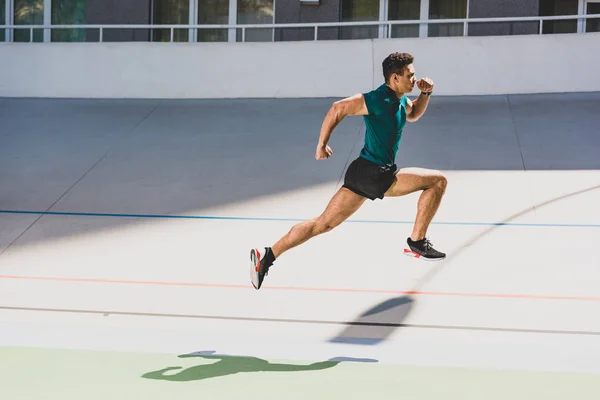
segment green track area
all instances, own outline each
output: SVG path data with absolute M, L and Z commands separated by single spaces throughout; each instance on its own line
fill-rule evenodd
M 518 400 L 576 398 L 580 400 L 600 398 L 600 374 L 525 371 L 413 366 L 382 364 L 376 360 L 348 359 L 317 360 L 313 361 L 267 360 L 252 357 L 220 355 L 210 351 L 179 355 L 29 348 L 0 347 L 0 398 L 16 400 L 143 399 L 239 399 L 243 398 L 272 399 L 455 399 Z

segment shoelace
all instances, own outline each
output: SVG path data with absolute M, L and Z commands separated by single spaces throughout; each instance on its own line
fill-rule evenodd
M 426 251 L 427 249 L 427 251 L 433 248 L 432 244 L 429 239 L 425 238 L 422 240 L 424 240 L 423 245 Z

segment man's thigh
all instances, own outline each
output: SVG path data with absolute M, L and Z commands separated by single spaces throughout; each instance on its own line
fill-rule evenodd
M 394 197 L 406 195 L 420 190 L 424 190 L 430 188 L 439 180 L 443 177 L 443 174 L 437 170 L 413 167 L 400 169 L 396 174 L 395 180 L 385 194 L 385 197 Z
M 357 194 L 346 188 L 342 187 L 337 192 L 330 201 L 322 215 L 319 218 L 322 222 L 328 225 L 335 226 L 339 225 L 358 210 L 366 200 L 366 198 Z

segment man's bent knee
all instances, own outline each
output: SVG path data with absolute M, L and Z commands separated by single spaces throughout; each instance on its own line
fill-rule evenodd
M 438 171 L 436 175 L 436 181 L 434 185 L 439 190 L 443 193 L 445 192 L 447 187 L 448 181 L 445 175 Z

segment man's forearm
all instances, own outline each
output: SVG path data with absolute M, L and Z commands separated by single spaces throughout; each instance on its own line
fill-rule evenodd
M 429 101 L 431 95 L 426 95 L 420 94 L 418 98 L 417 99 L 413 101 L 413 105 L 412 116 L 415 120 L 420 118 L 425 112 L 427 108 Z
M 344 117 L 340 107 L 334 105 L 330 109 L 326 115 L 323 122 L 320 133 L 318 145 L 322 146 L 326 146 L 328 143 L 332 133 L 335 128 L 341 121 Z

